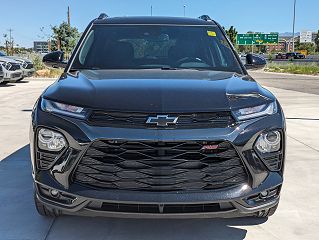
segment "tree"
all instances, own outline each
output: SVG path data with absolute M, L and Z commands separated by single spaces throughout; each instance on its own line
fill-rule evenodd
M 318 52 L 319 52 L 319 29 L 315 39 L 316 48 L 315 51 Z
M 315 45 L 312 43 L 299 43 L 301 44 L 297 45 L 296 49 L 299 50 L 305 50 L 309 53 L 307 54 L 313 54 L 315 51 Z
M 53 33 L 52 38 L 52 47 L 51 45 L 52 50 L 61 50 L 65 52 L 66 56 L 68 56 L 72 51 L 76 44 L 78 39 L 80 36 L 78 29 L 74 27 L 70 27 L 68 23 L 64 22 L 63 22 L 58 26 L 53 26 L 52 29 Z
M 236 45 L 236 40 L 238 32 L 237 32 L 236 28 L 233 27 L 235 26 L 232 26 L 228 29 L 230 30 L 225 30 L 225 31 L 228 36 L 230 40 L 233 44 L 234 45 Z
M 11 36 L 11 40 L 8 35 L 9 34 L 3 34 L 4 39 L 5 41 L 5 45 L 6 53 L 8 56 L 13 55 L 14 49 L 13 50 L 14 42 L 14 41 L 12 37 Z

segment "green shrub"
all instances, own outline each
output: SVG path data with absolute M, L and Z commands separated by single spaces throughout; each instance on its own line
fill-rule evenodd
M 290 63 L 288 64 L 281 64 L 269 63 L 265 69 L 265 71 L 270 72 L 280 72 L 285 73 L 302 74 L 315 75 L 319 74 L 319 65 L 313 63 L 311 64 L 304 64 L 302 65 Z

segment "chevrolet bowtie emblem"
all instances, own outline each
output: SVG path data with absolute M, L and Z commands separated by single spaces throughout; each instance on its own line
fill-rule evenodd
M 167 115 L 158 115 L 155 117 L 150 117 L 148 118 L 146 123 L 152 125 L 156 125 L 158 127 L 168 127 L 170 125 L 175 125 L 177 123 L 178 117 L 170 117 Z

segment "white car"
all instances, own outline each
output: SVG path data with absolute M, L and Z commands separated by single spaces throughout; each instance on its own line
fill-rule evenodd
M 2 65 L 0 65 L 0 82 L 1 84 L 4 80 L 4 74 L 2 69 Z
M 15 82 L 23 78 L 23 72 L 20 63 L 12 59 L 5 57 L 1 57 L 0 55 L 0 63 L 2 66 L 4 78 L 3 82 L 5 83 L 10 82 Z
M 2 52 L 0 52 L 0 57 L 5 57 L 11 59 L 12 59 L 17 62 L 20 63 L 22 72 L 23 72 L 22 77 L 22 78 L 18 80 L 22 80 L 25 77 L 31 77 L 34 73 L 35 71 L 33 63 L 29 60 L 24 58 L 12 56 L 7 56 Z

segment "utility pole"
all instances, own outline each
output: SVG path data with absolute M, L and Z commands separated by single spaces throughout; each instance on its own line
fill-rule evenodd
M 12 35 L 13 29 L 9 28 L 11 29 L 8 29 L 9 33 L 9 42 L 10 54 L 8 55 L 13 55 L 13 44 L 14 46 Z
M 70 7 L 68 6 L 67 16 L 68 22 L 68 26 L 71 27 L 70 20 Z
M 296 12 L 296 0 L 292 0 L 294 1 L 293 16 L 293 31 L 292 46 L 292 50 L 294 53 L 295 49 L 295 28 Z

